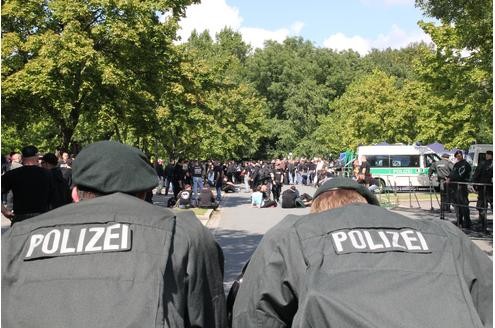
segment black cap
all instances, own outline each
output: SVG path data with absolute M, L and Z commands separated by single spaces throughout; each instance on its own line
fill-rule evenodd
M 158 178 L 154 169 L 149 163 L 145 154 L 136 148 L 113 141 L 101 141 L 92 144 L 86 147 L 81 151 L 73 162 L 72 170 L 72 175 L 73 183 L 83 190 L 88 190 L 95 191 L 106 194 L 118 192 L 129 193 L 129 194 L 150 190 L 158 184 Z
M 368 202 L 370 204 L 379 206 L 380 205 L 378 200 L 373 193 L 369 190 L 364 185 L 360 184 L 349 178 L 341 177 L 335 177 L 328 180 L 319 187 L 314 194 L 313 199 L 315 199 L 321 194 L 327 191 L 339 189 L 343 189 L 354 190 L 363 196 Z
M 444 158 L 448 158 L 451 156 L 447 153 L 444 153 L 440 156 Z
M 23 148 L 22 148 L 21 152 L 23 157 L 25 158 L 38 156 L 38 150 L 36 146 L 30 145 L 31 146 L 27 146 Z
M 43 155 L 41 159 L 43 161 L 47 163 L 55 166 L 58 165 L 58 159 L 55 154 L 51 153 L 46 153 L 48 154 Z
M 457 150 L 456 152 L 455 150 L 454 157 L 458 155 L 459 154 L 463 156 L 463 151 L 459 150 Z

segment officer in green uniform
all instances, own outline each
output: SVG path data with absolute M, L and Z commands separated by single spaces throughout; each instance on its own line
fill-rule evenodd
M 456 227 L 449 222 L 438 220 L 414 220 L 381 208 L 375 196 L 364 187 L 347 178 L 335 178 L 326 182 L 316 191 L 310 214 L 303 216 L 289 215 L 265 235 L 250 261 L 234 305 L 233 327 L 357 327 L 448 328 L 492 327 L 492 264 L 489 258 Z
M 210 233 L 190 211 L 179 214 L 143 201 L 145 193 L 158 184 L 158 178 L 142 151 L 110 140 L 92 144 L 82 150 L 73 164 L 73 180 L 80 201 L 61 207 L 30 220 L 19 222 L 2 236 L 2 327 L 119 327 L 224 327 L 226 323 L 223 284 L 223 254 Z

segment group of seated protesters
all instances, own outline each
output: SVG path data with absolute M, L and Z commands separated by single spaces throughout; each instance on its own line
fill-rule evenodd
M 282 208 L 304 208 L 311 205 L 312 201 L 312 197 L 306 193 L 300 194 L 294 185 L 291 186 L 281 193 L 281 204 Z M 277 207 L 277 202 L 269 198 L 267 191 L 268 190 L 267 186 L 264 184 L 256 187 L 255 191 L 251 194 L 251 204 L 253 207 L 264 208 L 273 207 Z
M 196 204 L 195 205 L 192 196 L 192 189 L 191 185 L 187 184 L 184 189 L 179 193 L 177 203 L 178 207 L 182 209 L 187 209 L 193 207 L 205 208 L 210 209 L 218 209 L 219 204 L 216 200 L 215 196 L 208 183 L 205 183 L 200 190 Z

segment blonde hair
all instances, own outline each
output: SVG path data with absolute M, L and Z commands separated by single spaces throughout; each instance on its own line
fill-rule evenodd
M 355 190 L 345 189 L 336 189 L 327 191 L 319 195 L 313 201 L 311 206 L 310 213 L 318 213 L 327 210 L 345 206 L 345 205 L 353 203 L 368 203 L 365 197 L 364 197 Z

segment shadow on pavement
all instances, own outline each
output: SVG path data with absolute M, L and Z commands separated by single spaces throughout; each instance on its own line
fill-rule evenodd
M 246 231 L 217 229 L 214 234 L 215 238 L 221 247 L 223 251 L 225 259 L 225 264 L 224 281 L 230 285 L 240 273 L 244 265 L 250 258 L 252 254 L 258 245 L 263 235 L 250 233 Z
M 224 198 L 220 204 L 220 207 L 228 208 L 235 207 L 242 205 L 250 204 L 250 198 L 245 196 L 244 194 L 244 198 L 242 195 L 238 195 L 238 193 L 229 193 L 227 197 L 226 198 L 224 194 Z

